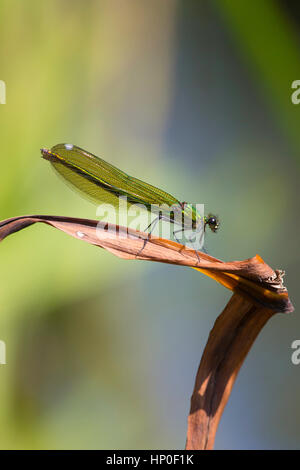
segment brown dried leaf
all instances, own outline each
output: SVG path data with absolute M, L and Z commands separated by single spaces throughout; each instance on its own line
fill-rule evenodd
M 216 280 L 224 286 L 260 304 L 281 312 L 291 312 L 293 308 L 282 282 L 282 271 L 275 271 L 265 263 L 259 255 L 242 261 L 224 262 L 200 251 L 197 256 L 195 251 L 175 242 L 153 236 L 148 239 L 148 234 L 112 225 L 108 231 L 108 224 L 94 220 L 55 216 L 33 215 L 13 218 L 0 222 L 0 241 L 9 235 L 38 222 L 46 223 L 74 237 L 103 248 L 123 259 L 135 259 L 167 263 L 192 267 Z M 144 241 L 148 240 L 143 250 Z
M 188 423 L 186 450 L 209 450 L 213 448 L 215 436 L 220 419 L 240 368 L 246 356 L 257 336 L 265 324 L 276 312 L 270 309 L 254 304 L 238 294 L 234 294 L 223 311 L 218 317 L 210 334 L 203 354 L 197 374 L 193 393 L 191 399 L 191 405 Z
M 26 216 L 9 219 L 0 223 L 0 241 L 9 235 L 38 222 L 46 223 L 74 237 L 103 248 L 124 259 L 136 259 L 161 262 L 191 267 L 211 277 L 224 286 L 235 292 L 222 313 L 217 319 L 209 337 L 197 374 L 188 421 L 186 449 L 192 450 L 201 449 L 212 449 L 218 424 L 239 370 L 257 335 L 268 320 L 277 312 L 292 312 L 293 307 L 288 297 L 288 293 L 282 282 L 283 272 L 270 268 L 259 255 L 242 261 L 223 262 L 202 252 L 197 253 L 175 242 L 152 236 L 148 239 L 148 234 L 115 226 L 115 232 L 109 231 L 106 223 L 85 219 L 41 215 L 39 216 Z M 144 240 L 148 240 L 143 250 Z

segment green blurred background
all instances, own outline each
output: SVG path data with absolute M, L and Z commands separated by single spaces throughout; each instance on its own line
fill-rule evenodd
M 222 419 L 216 439 L 216 449 L 299 448 L 299 402 L 300 368 L 291 363 L 291 342 L 300 338 L 300 321 L 297 313 L 299 248 L 299 197 L 300 107 L 291 103 L 291 83 L 300 77 L 300 11 L 298 2 L 218 0 L 209 1 L 191 0 L 43 0 L 0 0 L 0 79 L 7 83 L 6 105 L 0 105 L 0 136 L 1 180 L 0 219 L 27 214 L 47 214 L 95 218 L 97 208 L 68 189 L 41 158 L 39 149 L 64 142 L 80 145 L 130 173 L 176 195 L 181 200 L 201 203 L 221 216 L 221 232 L 207 236 L 207 250 L 223 260 L 245 259 L 258 253 L 274 268 L 286 269 L 286 285 L 296 309 L 292 315 L 276 315 L 263 330 L 242 368 Z M 213 322 L 232 294 L 193 269 L 136 261 L 123 261 L 110 254 L 43 225 L 36 225 L 5 240 L 0 247 L 0 338 L 7 344 L 7 365 L 0 366 L 0 448 L 9 449 L 115 448 L 119 449 L 184 448 L 190 397 L 199 361 Z

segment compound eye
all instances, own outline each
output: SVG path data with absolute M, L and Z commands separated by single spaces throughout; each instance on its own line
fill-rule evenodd
M 216 225 L 216 218 L 212 217 L 210 219 L 209 217 L 208 223 L 211 225 Z

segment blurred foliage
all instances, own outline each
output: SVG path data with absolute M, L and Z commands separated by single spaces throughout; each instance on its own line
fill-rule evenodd
M 287 269 L 287 283 L 293 303 L 297 306 L 298 214 L 299 143 L 297 107 L 290 103 L 291 82 L 299 78 L 299 24 L 279 2 L 237 2 L 114 0 L 64 1 L 0 0 L 0 79 L 7 83 L 7 105 L 0 105 L 0 148 L 2 181 L 0 204 L 0 219 L 26 214 L 50 214 L 94 218 L 96 208 L 65 186 L 40 157 L 39 149 L 65 141 L 86 148 L 133 175 L 161 187 L 182 200 L 201 203 L 221 216 L 221 232 L 207 239 L 208 252 L 226 260 L 248 258 L 257 252 L 274 268 Z M 200 356 L 214 319 L 219 314 L 230 294 L 193 270 L 149 263 L 128 262 L 39 224 L 1 243 L 0 316 L 0 338 L 7 343 L 7 365 L 0 368 L 0 448 L 180 448 L 184 447 L 189 398 Z M 296 313 L 288 317 L 278 316 L 267 325 L 242 369 L 216 439 L 218 448 L 298 448 L 298 401 L 299 373 L 290 360 L 290 346 L 300 330 Z
M 263 2 L 256 0 L 247 3 L 247 8 L 238 0 L 215 0 L 229 25 L 236 42 L 249 65 L 249 70 L 253 77 L 257 79 L 268 101 L 268 105 L 274 110 L 274 115 L 295 146 L 299 162 L 300 141 L 298 111 L 297 106 L 291 106 L 290 96 L 292 92 L 291 85 L 293 77 L 300 77 L 299 47 L 300 43 L 299 33 L 293 25 L 293 7 L 290 15 L 282 8 L 280 3 L 273 0 L 267 0 Z M 292 2 L 280 2 L 284 5 Z M 286 92 L 290 89 L 290 94 Z

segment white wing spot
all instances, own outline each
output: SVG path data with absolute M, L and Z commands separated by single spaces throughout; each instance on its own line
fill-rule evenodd
M 73 144 L 65 144 L 65 148 L 68 150 L 72 150 L 73 148 Z
M 76 233 L 79 238 L 83 238 L 85 235 L 85 234 L 79 231 L 76 232 Z

